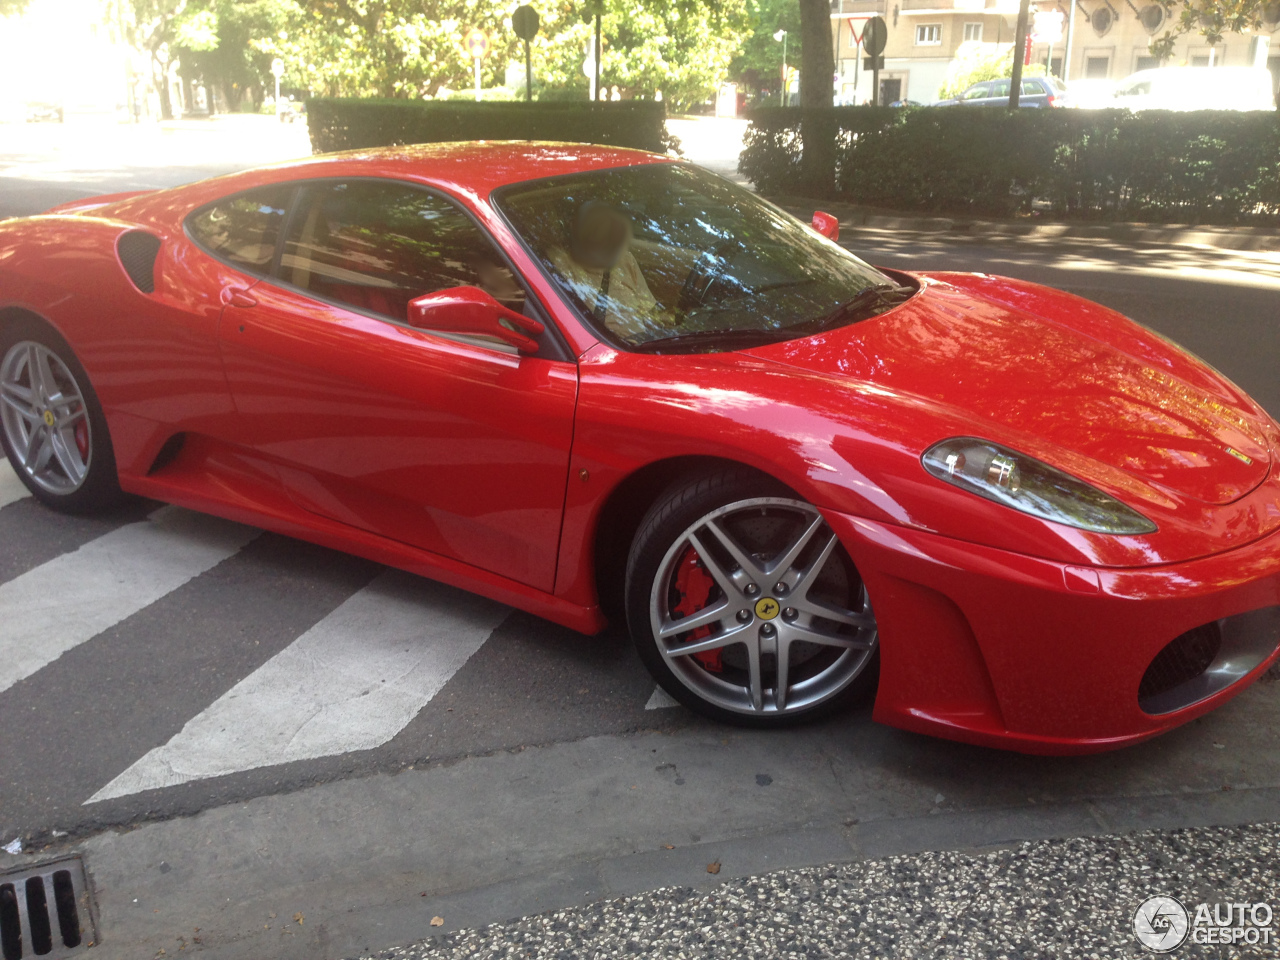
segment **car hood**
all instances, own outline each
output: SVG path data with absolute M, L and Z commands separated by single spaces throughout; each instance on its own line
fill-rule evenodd
M 819 335 L 749 351 L 754 355 L 815 373 L 857 381 L 861 388 L 892 392 L 902 401 L 933 409 L 950 433 L 920 438 L 924 446 L 950 435 L 966 434 L 1004 443 L 1107 487 L 1115 469 L 1164 491 L 1212 504 L 1226 504 L 1247 494 L 1265 479 L 1270 468 L 1265 414 L 1235 387 L 1198 360 L 1110 310 L 1069 294 L 1011 280 L 981 275 L 917 275 L 922 288 L 910 301 L 874 318 Z M 1088 470 L 1090 462 L 1113 469 Z

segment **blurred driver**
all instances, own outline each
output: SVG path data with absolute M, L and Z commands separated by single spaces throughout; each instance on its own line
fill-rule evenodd
M 570 249 L 556 248 L 548 252 L 556 269 L 572 286 L 595 320 L 620 336 L 635 336 L 653 327 L 660 307 L 650 290 L 635 258 L 629 249 L 632 233 L 630 219 L 608 204 L 600 201 L 589 201 L 579 208 L 572 227 Z

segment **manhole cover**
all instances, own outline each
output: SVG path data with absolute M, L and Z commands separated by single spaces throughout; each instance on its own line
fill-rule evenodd
M 95 934 L 92 905 L 81 858 L 77 856 L 68 856 L 0 873 L 0 956 L 5 960 L 26 960 L 39 957 L 43 960 L 58 960 L 79 955 L 95 942 Z

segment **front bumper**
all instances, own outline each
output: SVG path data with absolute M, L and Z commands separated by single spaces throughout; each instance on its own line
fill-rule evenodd
M 1232 551 L 1186 563 L 1122 569 L 1072 566 L 829 511 L 825 515 L 865 579 L 880 629 L 881 675 L 873 718 L 893 726 L 971 743 L 1042 754 L 1088 753 L 1143 741 L 1210 711 L 1252 683 L 1280 654 L 1280 567 L 1280 532 Z M 1142 709 L 1139 690 L 1153 660 L 1176 637 L 1223 620 L 1221 652 L 1202 677 L 1158 701 L 1145 694 Z

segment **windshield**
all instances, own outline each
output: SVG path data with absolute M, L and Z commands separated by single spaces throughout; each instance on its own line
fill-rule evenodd
M 681 164 L 646 164 L 564 176 L 510 186 L 498 191 L 495 202 L 585 321 L 608 340 L 630 350 L 649 352 L 711 352 L 735 349 L 807 335 L 835 322 L 849 322 L 885 308 L 878 298 L 864 297 L 865 311 L 857 316 L 838 308 L 870 289 L 894 286 L 885 275 L 750 192 L 709 173 Z

